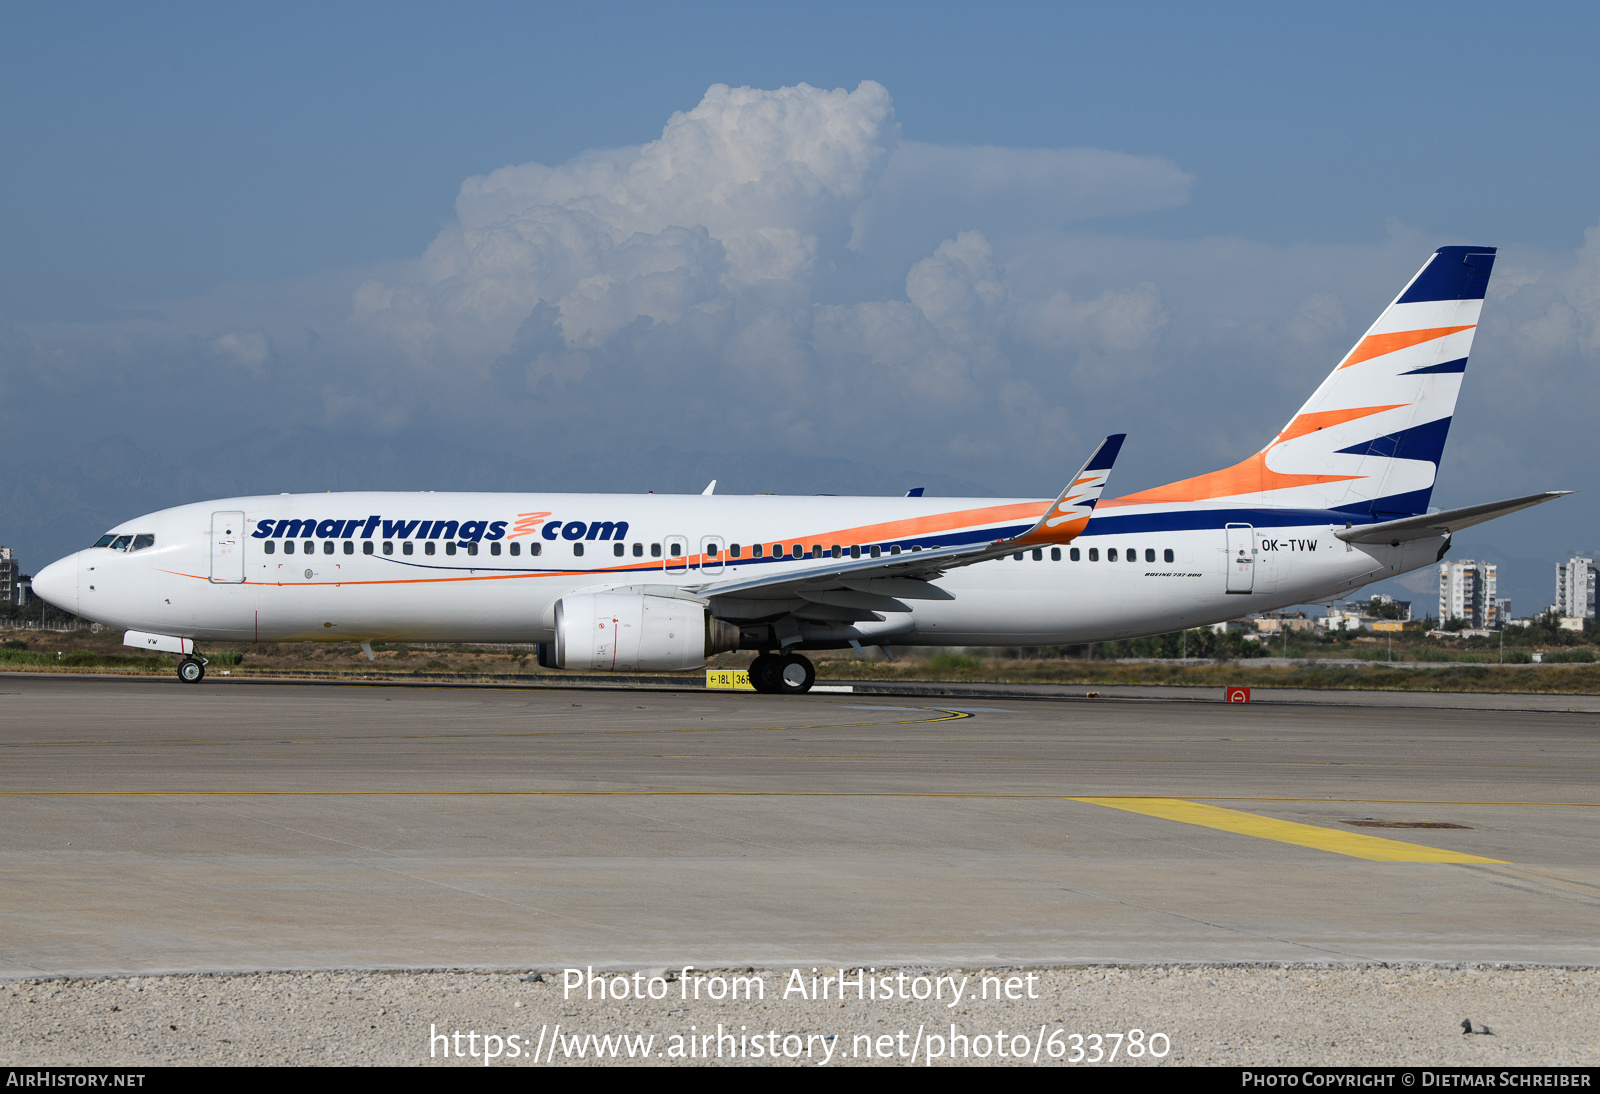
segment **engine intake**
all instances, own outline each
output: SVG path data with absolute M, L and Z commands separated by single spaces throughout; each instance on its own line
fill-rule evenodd
M 675 671 L 699 668 L 714 654 L 739 648 L 739 628 L 713 617 L 706 606 L 693 600 L 645 594 L 600 592 L 570 594 L 555 602 L 555 667 L 566 669 Z

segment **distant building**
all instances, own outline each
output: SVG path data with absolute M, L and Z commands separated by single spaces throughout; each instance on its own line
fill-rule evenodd
M 1316 623 L 1303 612 L 1280 611 L 1263 613 L 1254 619 L 1258 633 L 1269 634 L 1276 634 L 1286 630 L 1310 632 L 1316 630 Z
M 1477 629 L 1493 629 L 1499 626 L 1498 604 L 1496 594 L 1497 578 L 1495 564 L 1470 560 L 1461 560 L 1440 564 L 1439 618 L 1442 623 L 1456 617 L 1465 621 L 1469 627 Z
M 15 556 L 15 552 L 11 548 L 0 546 L 0 604 L 15 605 L 23 602 L 18 598 L 19 590 L 20 565 Z
M 1391 618 L 1403 621 L 1412 620 L 1411 601 L 1399 601 L 1385 594 L 1375 592 L 1368 602 L 1354 601 L 1355 607 L 1364 611 L 1366 615 L 1382 619 Z
M 1328 631 L 1354 633 L 1374 621 L 1366 614 L 1362 605 L 1351 603 L 1330 606 L 1327 615 L 1316 620 L 1317 625 Z
M 1556 599 L 1553 609 L 1556 616 L 1584 619 L 1596 619 L 1596 595 L 1597 577 L 1595 560 L 1588 558 L 1574 557 L 1557 565 Z

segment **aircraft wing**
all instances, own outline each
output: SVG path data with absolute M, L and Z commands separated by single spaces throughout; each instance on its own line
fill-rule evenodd
M 1335 532 L 1336 537 L 1349 543 L 1386 544 L 1397 545 L 1401 542 L 1452 534 L 1464 528 L 1478 524 L 1567 495 L 1573 491 L 1549 491 L 1538 494 L 1502 501 L 1420 515 L 1374 524 L 1358 526 Z
M 1126 435 L 1118 434 L 1105 439 L 1037 523 L 1021 535 L 986 543 L 941 547 L 874 558 L 822 558 L 800 569 L 788 568 L 778 574 L 712 582 L 687 587 L 687 591 L 711 599 L 718 615 L 747 619 L 793 616 L 810 621 L 842 622 L 882 620 L 881 612 L 910 612 L 907 600 L 950 600 L 953 595 L 931 583 L 945 572 L 1043 545 L 1065 545 L 1082 533 L 1105 486 L 1112 465 Z

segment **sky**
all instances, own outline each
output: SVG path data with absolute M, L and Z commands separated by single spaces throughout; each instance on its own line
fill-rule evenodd
M 1550 603 L 1556 560 L 1600 547 L 1589 439 L 1600 392 L 1600 93 L 1590 71 L 1600 8 L 1558 4 L 1266 5 L 614 4 L 66 5 L 0 6 L 0 434 L 9 444 L 0 533 L 31 571 L 140 511 L 226 494 L 353 488 L 697 491 L 715 476 L 721 492 L 1053 495 L 1099 436 L 1128 431 L 1113 494 L 1231 465 L 1267 442 L 1435 247 L 1460 242 L 1502 248 L 1433 502 L 1449 507 L 1557 488 L 1577 495 L 1461 534 L 1451 556 L 1492 558 L 1519 614 Z M 1436 577 L 1426 570 L 1389 590 L 1427 600 Z

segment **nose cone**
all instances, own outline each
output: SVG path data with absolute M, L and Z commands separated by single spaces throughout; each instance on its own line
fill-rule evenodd
M 79 610 L 79 554 L 75 553 L 48 565 L 33 578 L 32 591 L 49 603 L 63 610 L 76 614 Z

